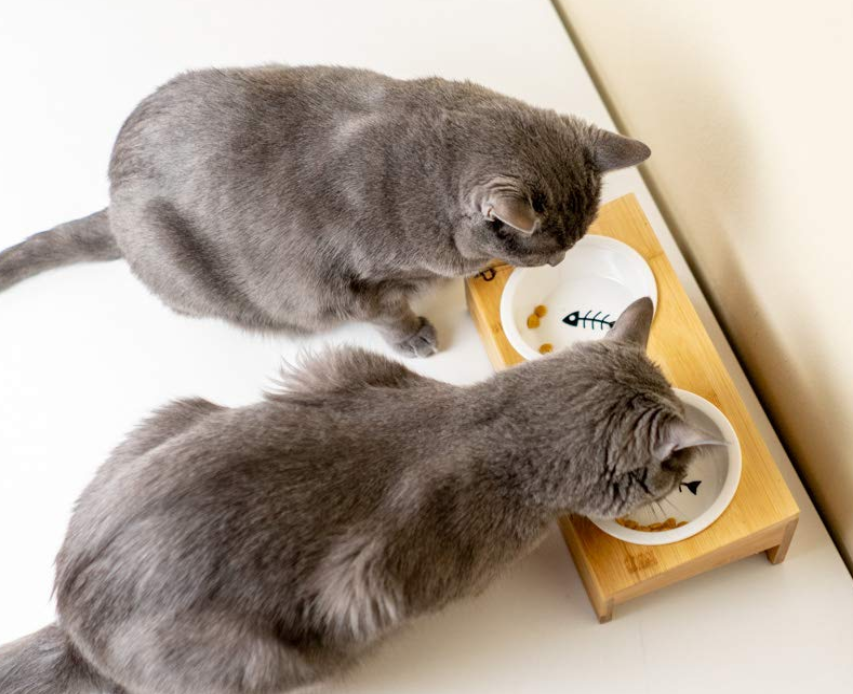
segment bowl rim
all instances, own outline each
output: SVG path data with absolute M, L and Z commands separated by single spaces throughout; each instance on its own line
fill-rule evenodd
M 501 326 L 503 332 L 513 349 L 517 352 L 527 361 L 538 359 L 544 356 L 532 347 L 522 338 L 513 318 L 512 311 L 512 303 L 517 292 L 518 286 L 526 274 L 543 269 L 540 267 L 522 267 L 513 268 L 501 295 L 499 310 Z M 658 300 L 656 279 L 648 263 L 642 255 L 630 245 L 610 237 L 593 234 L 588 234 L 579 241 L 575 248 L 580 244 L 592 248 L 599 248 L 622 253 L 639 262 L 647 276 L 651 290 L 647 295 L 652 301 L 656 313 Z
M 702 513 L 684 526 L 670 530 L 654 532 L 637 531 L 620 525 L 611 519 L 599 519 L 590 517 L 589 520 L 605 533 L 623 541 L 639 545 L 662 545 L 680 541 L 700 533 L 716 521 L 729 506 L 738 488 L 742 472 L 742 453 L 739 438 L 729 420 L 714 404 L 693 392 L 678 388 L 672 389 L 685 404 L 694 406 L 708 416 L 720 430 L 729 444 L 729 469 L 719 494 L 712 504 Z

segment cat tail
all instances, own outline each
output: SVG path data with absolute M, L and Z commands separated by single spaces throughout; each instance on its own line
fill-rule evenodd
M 92 692 L 113 692 L 120 691 L 111 683 L 100 676 L 91 668 L 77 651 L 64 631 L 58 625 L 53 624 L 23 638 L 0 647 L 0 693 L 5 694 L 88 694 Z
M 78 262 L 115 260 L 122 255 L 111 232 L 107 208 L 88 216 L 59 225 L 47 231 L 35 234 L 18 244 L 0 252 L 0 292 L 25 279 L 46 270 Z

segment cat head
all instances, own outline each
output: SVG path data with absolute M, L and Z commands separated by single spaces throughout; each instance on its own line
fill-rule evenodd
M 456 232 L 456 244 L 462 254 L 470 260 L 495 258 L 515 266 L 536 266 L 559 263 L 567 252 L 585 233 L 597 214 L 603 176 L 606 172 L 639 164 L 650 156 L 650 149 L 641 142 L 595 127 L 578 119 L 524 106 L 516 109 L 505 105 L 499 109 L 490 110 L 465 124 L 464 171 L 460 192 L 466 214 L 465 221 Z
M 636 301 L 626 309 L 603 340 L 578 343 L 573 348 L 527 365 L 527 381 L 535 390 L 526 390 L 536 421 L 527 425 L 537 432 L 539 454 L 543 462 L 538 481 L 531 483 L 531 493 L 539 496 L 539 502 L 555 509 L 606 518 L 618 517 L 669 494 L 683 480 L 693 457 L 705 446 L 726 444 L 687 422 L 684 407 L 660 369 L 645 354 L 653 313 L 652 301 L 646 298 Z

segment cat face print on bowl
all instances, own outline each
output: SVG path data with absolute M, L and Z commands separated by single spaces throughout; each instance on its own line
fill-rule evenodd
M 657 290 L 653 274 L 642 256 L 626 244 L 608 237 L 587 235 L 572 248 L 561 263 L 554 267 L 516 268 L 512 272 L 501 296 L 500 314 L 503 331 L 513 348 L 527 360 L 539 358 L 541 345 L 551 345 L 555 351 L 579 341 L 602 338 L 624 309 L 635 300 L 647 296 L 657 305 Z M 528 326 L 528 320 L 539 305 L 546 308 L 546 314 L 531 322 L 535 327 Z
M 593 523 L 607 534 L 630 543 L 642 545 L 661 545 L 680 541 L 699 533 L 713 523 L 725 510 L 733 498 L 740 480 L 742 465 L 741 450 L 737 436 L 729 421 L 718 408 L 703 398 L 689 391 L 673 389 L 684 404 L 688 422 L 728 445 L 702 447 L 693 460 L 683 483 L 661 500 L 640 508 L 620 519 L 623 525 L 615 520 L 589 518 Z M 668 530 L 646 531 L 626 527 L 624 523 L 646 526 L 665 522 L 669 517 L 684 525 Z

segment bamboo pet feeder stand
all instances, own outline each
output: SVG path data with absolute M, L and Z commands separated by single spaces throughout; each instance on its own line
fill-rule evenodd
M 722 565 L 764 551 L 772 564 L 783 562 L 798 522 L 799 510 L 721 360 L 634 195 L 627 195 L 603 206 L 589 233 L 610 236 L 631 246 L 642 255 L 653 271 L 658 289 L 658 304 L 649 342 L 649 354 L 675 386 L 697 393 L 717 406 L 727 416 L 739 438 L 744 460 L 740 485 L 729 507 L 709 528 L 690 538 L 669 545 L 647 546 L 633 545 L 609 536 L 583 517 L 573 516 L 560 519 L 560 527 L 600 622 L 611 620 L 614 606 Z M 510 345 L 502 331 L 499 308 L 501 295 L 512 268 L 503 264 L 466 281 L 467 304 L 492 364 L 499 370 L 524 361 Z

